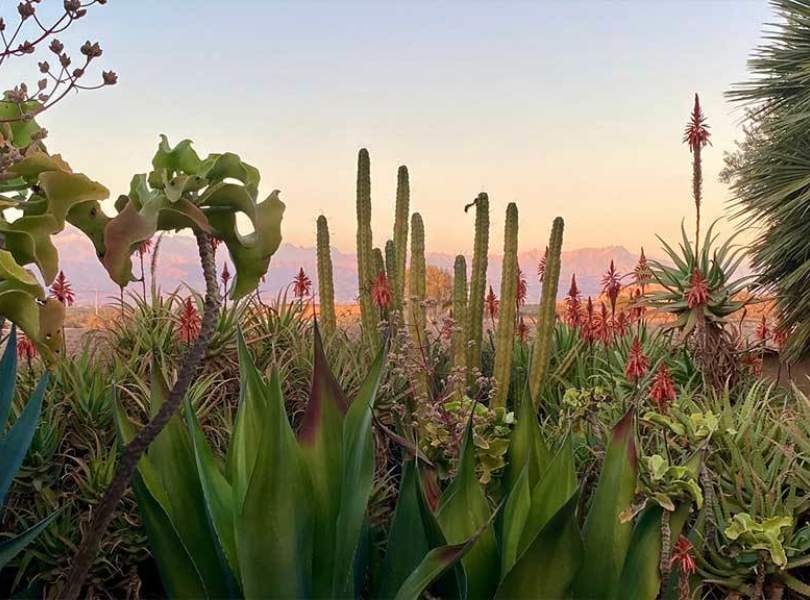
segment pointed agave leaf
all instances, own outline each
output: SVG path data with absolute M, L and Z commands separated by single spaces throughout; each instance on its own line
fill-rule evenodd
M 13 425 L 0 440 L 0 455 L 3 459 L 0 465 L 0 504 L 1 506 L 14 477 L 22 464 L 30 446 L 35 431 L 38 425 L 45 389 L 48 383 L 49 377 L 47 373 L 41 378 L 36 388 L 19 417 Z
M 22 533 L 14 537 L 0 541 L 0 571 L 21 551 L 39 535 L 51 522 L 59 513 L 58 511 L 49 515 Z
M 520 476 L 524 466 L 528 465 L 528 481 L 529 489 L 533 488 L 537 483 L 543 470 L 547 467 L 550 459 L 550 453 L 544 439 L 531 401 L 526 389 L 517 410 L 517 422 L 512 432 L 508 454 L 508 463 L 503 477 L 504 489 L 508 492 L 515 484 Z
M 577 489 L 577 484 L 572 443 L 569 435 L 552 460 L 538 483 L 531 492 L 531 500 L 525 527 L 518 546 L 518 556 L 522 555 L 535 539 L 548 522 L 568 501 Z
M 6 344 L 0 364 L 0 431 L 5 430 L 5 426 L 9 415 L 16 385 L 17 359 L 17 355 L 16 351 L 17 341 L 16 326 L 12 326 L 11 330 L 6 340 Z
M 526 522 L 531 504 L 531 497 L 528 479 L 528 466 L 525 466 L 516 483 L 512 486 L 506 501 L 503 514 L 501 536 L 501 577 L 505 576 L 512 568 L 517 560 L 519 544 Z
M 226 562 L 226 579 L 229 589 L 229 596 L 235 596 L 233 592 L 239 580 L 239 564 L 236 549 L 234 526 L 233 495 L 232 487 L 223 474 L 206 440 L 192 407 L 187 401 L 186 408 L 187 422 L 191 437 L 200 483 L 204 496 L 208 516 L 218 543 L 217 548 Z
M 340 508 L 336 525 L 336 543 L 334 555 L 334 570 L 333 596 L 355 596 L 353 588 L 354 577 L 352 570 L 355 560 L 373 483 L 375 465 L 372 424 L 372 413 L 384 367 L 387 350 L 387 342 L 379 352 L 366 378 L 345 417 L 343 431 L 343 459 L 342 484 L 340 494 Z
M 497 585 L 499 577 L 499 560 L 494 531 L 489 527 L 476 535 L 476 532 L 490 520 L 492 510 L 475 473 L 475 449 L 472 439 L 472 414 L 469 419 L 463 441 L 457 474 L 442 496 L 437 514 L 437 519 L 449 544 L 461 544 L 475 535 L 477 539 L 470 548 L 466 550 L 463 562 L 467 578 L 468 593 L 470 598 L 490 598 Z
M 616 589 L 632 534 L 632 523 L 620 523 L 619 516 L 632 502 L 637 478 L 637 461 L 633 429 L 633 411 L 632 409 L 615 425 L 607 450 L 602 470 L 583 529 L 584 552 L 583 571 L 578 575 L 574 598 L 611 597 Z
M 247 456 L 242 458 L 243 466 L 237 470 L 237 477 L 249 476 L 248 480 L 235 487 L 235 526 L 237 553 L 239 557 L 243 591 L 246 597 L 275 598 L 302 597 L 308 596 L 308 583 L 309 551 L 306 547 L 308 520 L 301 471 L 303 467 L 294 434 L 286 415 L 278 374 L 274 371 L 268 386 L 261 385 L 257 388 L 266 398 L 256 404 L 259 421 L 257 455 L 252 459 Z M 249 380 L 261 379 L 252 362 L 240 363 L 240 368 L 255 372 L 248 375 Z M 244 497 L 240 503 L 238 488 L 244 488 Z M 249 462 L 253 463 L 252 469 L 246 468 Z M 246 450 L 248 445 L 244 443 L 242 451 Z
M 313 524 L 313 593 L 317 596 L 328 596 L 333 594 L 332 584 L 335 571 L 336 523 L 341 507 L 341 497 L 344 483 L 343 462 L 344 415 L 348 409 L 348 402 L 330 370 L 323 350 L 322 341 L 316 324 L 314 328 L 314 354 L 311 390 L 298 435 L 298 439 L 308 487 L 307 492 L 312 511 Z M 349 480 L 349 486 L 355 484 Z
M 548 521 L 498 587 L 495 598 L 570 598 L 570 588 L 581 567 L 583 556 L 583 546 L 575 515 L 578 494 L 574 493 Z

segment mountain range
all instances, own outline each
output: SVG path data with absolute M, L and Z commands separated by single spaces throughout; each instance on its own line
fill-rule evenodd
M 103 302 L 119 293 L 116 287 L 111 283 L 96 256 L 93 246 L 81 232 L 69 227 L 55 239 L 61 262 L 60 266 L 71 283 L 80 304 L 91 304 L 97 300 Z M 619 274 L 631 273 L 639 257 L 620 245 L 600 248 L 582 248 L 563 251 L 559 296 L 565 295 L 570 284 L 571 275 L 575 273 L 579 289 L 584 296 L 597 296 L 601 288 L 601 278 L 612 259 Z M 157 275 L 160 286 L 165 292 L 187 284 L 201 290 L 202 282 L 194 238 L 183 235 L 167 235 L 161 241 L 157 263 Z M 294 277 L 302 267 L 317 288 L 316 248 L 283 243 L 272 259 L 267 279 L 261 286 L 262 293 L 275 294 L 292 282 Z M 355 254 L 332 248 L 333 271 L 336 303 L 353 303 L 357 295 L 357 274 Z M 519 253 L 518 259 L 527 281 L 527 296 L 530 303 L 539 298 L 540 288 L 536 271 L 544 249 L 533 249 Z M 447 253 L 430 253 L 425 256 L 427 264 L 452 272 L 455 255 Z M 488 280 L 497 294 L 500 286 L 500 255 L 491 255 L 489 259 Z M 225 249 L 221 246 L 217 258 L 220 271 L 227 255 Z M 148 281 L 150 269 L 151 253 L 144 257 Z M 140 274 L 140 266 L 136 255 L 134 273 Z M 467 256 L 468 268 L 472 260 Z

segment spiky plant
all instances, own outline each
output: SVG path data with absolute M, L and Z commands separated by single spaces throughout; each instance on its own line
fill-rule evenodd
M 420 213 L 413 213 L 411 221 L 411 255 L 409 289 L 409 303 L 407 312 L 410 339 L 414 363 L 424 371 L 414 378 L 415 392 L 418 397 L 426 399 L 429 395 L 430 385 L 427 356 L 429 352 L 426 328 L 426 276 L 424 226 Z
M 559 281 L 561 262 L 561 251 L 563 238 L 564 222 L 562 218 L 556 217 L 553 223 L 549 244 L 546 249 L 545 258 L 543 265 L 543 276 L 541 297 L 537 315 L 537 330 L 534 343 L 531 368 L 529 380 L 532 398 L 536 407 L 539 403 L 540 391 L 547 371 L 552 350 L 553 336 L 556 319 L 556 299 Z
M 392 307 L 396 310 L 401 310 L 403 299 L 401 295 L 398 299 L 397 294 L 401 291 L 405 291 L 399 289 L 398 280 L 398 273 L 397 254 L 395 244 L 393 240 L 387 240 L 385 245 L 384 256 L 386 277 L 390 285 L 392 296 Z
M 452 317 L 454 330 L 452 336 L 452 352 L 453 370 L 457 377 L 455 388 L 456 393 L 463 397 L 465 388 L 467 328 L 468 323 L 467 310 L 467 282 L 466 259 L 462 254 L 455 257 L 454 268 Z
M 496 381 L 496 391 L 493 400 L 493 407 L 505 407 L 508 396 L 511 374 L 515 332 L 517 304 L 516 299 L 517 285 L 518 211 L 515 202 L 507 205 L 504 239 L 504 252 L 501 276 L 500 313 L 497 325 L 495 359 L 493 375 Z
M 373 247 L 371 223 L 371 201 L 370 160 L 368 150 L 362 147 L 358 155 L 356 208 L 357 214 L 357 256 L 359 301 L 364 338 L 373 348 L 377 347 L 379 341 L 378 337 L 376 312 L 371 297 L 371 288 L 374 278 Z
M 695 94 L 693 110 L 690 115 L 690 119 L 685 127 L 683 141 L 688 144 L 693 160 L 692 192 L 696 211 L 695 240 L 695 253 L 699 254 L 700 224 L 702 197 L 702 148 L 709 143 L 710 132 L 700 105 L 698 94 Z
M 326 338 L 329 339 L 336 329 L 336 321 L 334 299 L 334 290 L 333 273 L 328 224 L 325 215 L 320 215 L 317 220 L 317 261 L 320 309 L 321 324 Z
M 395 219 L 393 235 L 393 246 L 396 268 L 389 273 L 389 278 L 392 282 L 394 295 L 395 309 L 402 310 L 404 299 L 408 229 L 410 195 L 409 176 L 407 167 L 403 165 L 398 168 L 395 213 Z
M 483 333 L 484 299 L 486 291 L 486 276 L 488 257 L 489 227 L 489 201 L 486 193 L 480 193 L 474 202 L 465 207 L 465 211 L 472 206 L 475 206 L 475 221 L 474 248 L 471 269 L 468 318 L 469 336 L 467 351 L 467 366 L 469 370 L 480 369 Z
M 740 146 L 741 152 L 725 173 L 732 184 L 733 200 L 742 224 L 756 225 L 758 234 L 751 246 L 752 266 L 757 273 L 759 285 L 773 288 L 778 312 L 786 327 L 796 327 L 784 352 L 790 358 L 796 358 L 810 346 L 810 296 L 807 292 L 810 279 L 810 221 L 805 217 L 810 203 L 810 184 L 807 179 L 810 142 L 810 113 L 806 110 L 810 99 L 810 89 L 806 84 L 807 65 L 810 60 L 810 2 L 806 0 L 772 0 L 771 4 L 782 19 L 768 30 L 767 42 L 755 49 L 749 61 L 750 79 L 736 86 L 728 95 L 749 109 L 747 121 L 748 140 Z

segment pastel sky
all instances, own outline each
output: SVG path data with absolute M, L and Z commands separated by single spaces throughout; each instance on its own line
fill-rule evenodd
M 412 208 L 424 214 L 429 251 L 456 252 L 472 249 L 472 217 L 461 210 L 482 189 L 490 194 L 493 216 L 492 248 L 501 249 L 504 206 L 516 200 L 521 216 L 520 249 L 544 246 L 553 216 L 566 218 L 566 248 L 614 245 L 657 247 L 655 232 L 673 238 L 684 216 L 691 224 L 690 155 L 680 136 L 697 91 L 711 126 L 713 146 L 705 152 L 706 220 L 725 214 L 728 191 L 717 180 L 724 149 L 732 149 L 742 112 L 722 97 L 731 84 L 746 78 L 746 59 L 773 15 L 765 1 L 507 2 L 274 2 L 255 0 L 113 0 L 76 25 L 72 40 L 101 39 L 104 66 L 120 73 L 118 86 L 68 99 L 42 119 L 50 132 L 49 147 L 118 194 L 126 191 L 131 174 L 147 170 L 161 132 L 174 142 L 191 137 L 201 153 L 232 150 L 261 169 L 264 194 L 278 187 L 287 206 L 284 228 L 286 242 L 313 246 L 316 215 L 328 216 L 334 245 L 351 251 L 355 236 L 354 190 L 357 149 L 368 146 L 372 160 L 373 227 L 378 245 L 391 235 L 397 165 L 407 164 L 411 172 Z

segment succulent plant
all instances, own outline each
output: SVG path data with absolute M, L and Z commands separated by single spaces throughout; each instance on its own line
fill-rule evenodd
M 516 204 L 510 202 L 507 207 L 504 240 L 504 252 L 501 277 L 500 312 L 497 327 L 495 345 L 495 363 L 493 371 L 493 375 L 496 381 L 496 391 L 492 403 L 493 407 L 506 407 L 510 384 L 516 322 L 516 295 L 518 267 L 517 262 L 518 234 L 518 212 Z
M 327 339 L 333 334 L 336 328 L 336 320 L 334 298 L 334 285 L 328 224 L 325 216 L 320 215 L 317 220 L 317 259 L 319 294 L 321 323 Z

